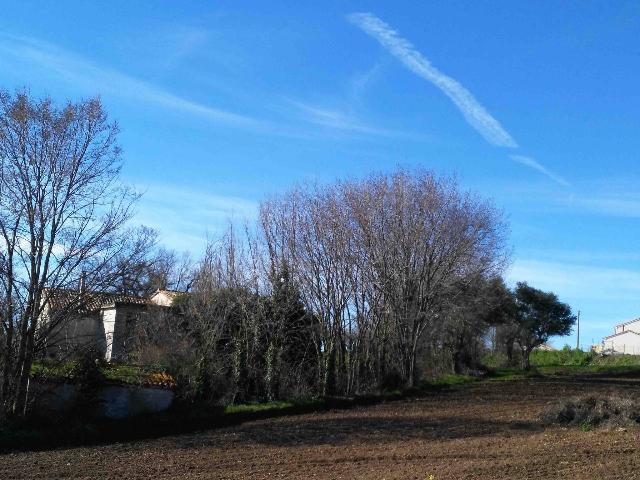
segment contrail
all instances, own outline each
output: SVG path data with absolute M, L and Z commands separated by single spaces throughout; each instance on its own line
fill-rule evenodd
M 419 76 L 431 82 L 445 93 L 462 113 L 469 124 L 474 128 L 491 144 L 502 147 L 517 148 L 518 144 L 493 116 L 480 104 L 468 90 L 457 81 L 443 73 L 431 65 L 430 61 L 419 52 L 415 48 L 410 42 L 403 38 L 387 24 L 371 13 L 355 13 L 348 16 L 349 21 L 374 38 L 409 69 Z
M 569 182 L 564 179 L 558 175 L 550 171 L 545 167 L 541 164 L 532 158 L 526 156 L 518 155 L 510 155 L 510 158 L 516 162 L 531 168 L 545 175 L 556 182 L 564 186 L 570 186 Z

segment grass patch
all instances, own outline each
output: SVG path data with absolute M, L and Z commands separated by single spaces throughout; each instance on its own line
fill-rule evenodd
M 299 403 L 291 401 L 271 401 L 273 402 L 255 403 L 250 403 L 234 405 L 229 405 L 224 408 L 224 412 L 227 414 L 246 413 L 273 411 L 292 408 L 300 405 Z
M 565 346 L 562 350 L 533 350 L 530 358 L 532 369 L 528 372 L 513 368 L 503 368 L 508 363 L 505 356 L 490 354 L 483 358 L 484 365 L 492 369 L 491 380 L 515 380 L 538 375 L 551 376 L 564 376 L 598 374 L 604 374 L 619 375 L 640 372 L 640 356 L 630 355 L 619 355 L 601 356 L 591 351 L 586 352 Z
M 520 380 L 530 378 L 537 378 L 543 375 L 535 367 L 528 371 L 526 371 L 521 369 L 509 368 L 496 369 L 491 371 L 489 377 L 486 379 L 489 381 L 507 381 Z
M 551 366 L 537 367 L 538 373 L 548 376 L 562 376 L 599 375 L 621 375 L 633 373 L 640 373 L 640 365 L 624 365 L 590 364 L 592 365 L 576 366 L 569 365 L 565 366 Z
M 142 366 L 119 364 L 110 364 L 99 367 L 99 370 L 104 379 L 109 382 L 133 385 L 139 385 L 171 387 L 175 386 L 175 380 L 166 373 L 162 367 L 156 367 Z M 72 383 L 76 381 L 77 368 L 78 362 L 74 361 L 67 362 L 36 362 L 32 365 L 31 372 L 31 376 L 33 379 L 45 382 L 68 382 Z
M 48 362 L 36 362 L 32 364 L 31 371 L 31 378 L 42 380 L 63 381 L 72 380 L 77 362 L 52 363 Z
M 548 369 L 551 367 L 570 367 L 574 371 L 583 369 L 583 371 L 596 373 L 612 369 L 611 371 L 624 370 L 625 367 L 630 368 L 635 367 L 640 370 L 640 355 L 613 355 L 601 356 L 596 353 L 591 351 L 587 352 L 570 348 L 566 345 L 562 350 L 550 351 L 533 351 L 531 354 L 531 364 L 541 370 Z

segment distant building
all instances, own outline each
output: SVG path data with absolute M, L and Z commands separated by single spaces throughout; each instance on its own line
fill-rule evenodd
M 614 354 L 629 354 L 640 355 L 640 318 L 622 323 L 615 326 L 613 334 L 604 338 L 602 342 L 602 352 Z
M 150 316 L 156 314 L 161 310 L 170 310 L 173 300 L 181 293 L 168 290 L 158 290 L 148 298 L 127 295 L 104 293 L 90 293 L 73 290 L 57 290 L 45 293 L 48 300 L 40 320 L 42 326 L 54 324 L 52 330 L 46 338 L 46 354 L 50 357 L 64 357 L 76 351 L 92 347 L 102 353 L 107 361 L 125 361 L 137 344 L 136 327 L 141 320 L 150 320 Z

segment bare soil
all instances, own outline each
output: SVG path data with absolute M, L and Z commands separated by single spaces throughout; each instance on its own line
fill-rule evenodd
M 590 378 L 542 378 L 504 382 L 482 382 L 412 400 L 392 402 L 366 407 L 253 421 L 235 427 L 137 442 L 37 452 L 14 453 L 0 456 L 0 479 L 98 478 L 111 479 L 314 479 L 428 479 L 430 474 L 436 479 L 640 479 L 640 428 L 585 431 L 575 427 L 545 426 L 539 421 L 541 412 L 558 401 L 583 394 L 622 395 L 640 395 L 640 378 Z

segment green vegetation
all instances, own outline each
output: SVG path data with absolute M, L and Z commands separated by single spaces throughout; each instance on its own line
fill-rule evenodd
M 538 369 L 534 368 L 528 370 L 524 370 L 516 368 L 504 368 L 492 370 L 487 380 L 490 381 L 505 381 L 520 380 L 528 378 L 534 378 L 542 376 Z
M 48 380 L 61 381 L 73 379 L 73 373 L 77 362 L 54 363 L 46 362 L 34 362 L 31 368 L 31 377 L 40 380 Z
M 585 352 L 577 349 L 572 349 L 566 345 L 562 350 L 534 350 L 530 356 L 532 366 L 538 367 L 555 366 L 584 366 L 592 364 L 598 356 L 594 351 Z
M 563 349 L 554 351 L 536 351 L 532 352 L 531 357 L 532 364 L 539 374 L 555 376 L 556 375 L 603 374 L 609 373 L 614 374 L 621 374 L 640 370 L 640 356 L 628 355 L 601 356 L 592 351 L 586 352 L 565 346 Z
M 628 355 L 601 356 L 594 352 L 578 350 L 566 346 L 560 350 L 534 350 L 530 355 L 532 369 L 530 375 L 520 369 L 508 367 L 508 362 L 504 355 L 489 353 L 483 359 L 484 365 L 491 370 L 491 379 L 498 380 L 510 380 L 542 375 L 557 376 L 588 374 L 621 374 L 640 370 L 640 356 Z
M 97 367 L 105 381 L 110 382 L 137 385 L 164 385 L 171 386 L 173 379 L 167 375 L 162 367 L 156 367 L 129 365 L 108 364 L 102 364 Z M 62 363 L 58 362 L 36 362 L 32 365 L 31 372 L 31 377 L 39 381 L 67 382 L 76 383 L 80 372 L 77 361 L 71 361 Z
M 298 402 L 288 401 L 272 401 L 274 402 L 252 403 L 233 405 L 229 405 L 225 407 L 224 412 L 227 414 L 246 413 L 270 411 L 274 411 L 293 408 L 300 405 Z
M 583 422 L 580 426 L 581 431 L 586 432 L 592 431 L 594 427 L 591 423 L 587 422 Z

